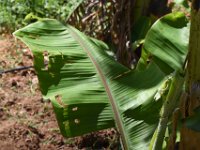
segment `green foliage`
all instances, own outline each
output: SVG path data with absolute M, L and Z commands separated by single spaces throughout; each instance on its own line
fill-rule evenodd
M 161 106 L 161 101 L 154 101 L 153 97 L 157 89 L 162 82 L 165 76 L 155 64 L 151 64 L 145 72 L 139 72 L 135 73 L 118 63 L 106 53 L 107 46 L 103 43 L 85 36 L 75 29 L 68 25 L 66 27 L 54 20 L 46 20 L 32 24 L 23 29 L 20 30 L 14 34 L 24 41 L 33 51 L 35 59 L 35 65 L 38 75 L 40 81 L 41 89 L 46 98 L 51 98 L 62 134 L 67 137 L 76 136 L 86 133 L 115 126 L 114 119 L 115 118 L 116 124 L 123 138 L 124 146 L 132 149 L 133 147 L 137 148 L 141 147 L 146 149 L 150 140 L 159 117 L 159 109 Z M 43 50 L 48 51 L 49 57 L 49 62 L 48 67 L 45 71 L 44 65 Z M 144 119 L 145 114 L 151 112 L 149 116 Z M 140 138 L 137 138 L 139 134 L 133 134 L 136 132 L 140 132 Z M 152 80 L 155 75 L 157 77 Z M 147 76 L 142 76 L 143 73 Z M 142 140 L 144 142 L 138 142 Z
M 151 29 L 146 36 L 144 46 L 144 50 L 154 55 L 154 60 L 158 65 L 159 63 L 161 68 L 164 72 L 168 73 L 172 73 L 175 69 L 181 71 L 184 63 L 187 52 L 189 40 L 189 26 L 188 21 L 184 14 L 177 12 L 179 13 L 175 13 L 169 14 L 159 20 L 153 25 Z
M 146 52 L 153 57 L 148 64 L 147 57 L 142 58 L 146 65 L 143 69 L 131 70 L 123 66 L 107 53 L 108 49 L 107 44 L 92 38 L 88 37 L 79 31 L 69 25 L 65 26 L 55 20 L 49 19 L 42 20 L 32 24 L 15 32 L 14 35 L 20 39 L 29 46 L 33 53 L 35 60 L 34 64 L 38 75 L 42 92 L 45 97 L 51 99 L 57 118 L 60 129 L 62 134 L 67 137 L 77 136 L 86 133 L 116 126 L 121 136 L 123 145 L 125 149 L 148 149 L 151 138 L 158 124 L 160 111 L 163 101 L 154 97 L 167 78 L 170 73 L 180 69 L 183 64 L 187 50 L 187 42 L 180 39 L 189 33 L 186 29 L 187 20 L 180 22 L 180 20 L 184 20 L 184 16 L 177 14 L 171 14 L 157 21 L 148 33 L 144 45 Z M 173 32 L 177 39 L 169 34 L 164 34 L 165 27 L 168 32 Z M 154 34 L 154 32 L 162 30 L 162 34 Z M 171 68 L 169 72 L 162 68 Z M 173 43 L 179 39 L 179 43 Z M 178 28 L 174 23 L 180 25 Z M 170 63 L 175 63 L 175 65 L 169 64 Z
M 34 13 L 33 14 L 42 18 L 54 18 L 64 23 L 69 17 L 73 11 L 72 10 L 76 9 L 76 7 L 80 5 L 80 3 L 84 0 L 67 0 L 69 1 L 63 0 L 56 1 L 54 0 L 5 0 L 0 0 L 0 27 L 5 27 L 10 30 L 15 30 L 27 24 L 24 20 L 25 16 L 30 13 Z M 73 8 L 72 6 L 73 3 Z

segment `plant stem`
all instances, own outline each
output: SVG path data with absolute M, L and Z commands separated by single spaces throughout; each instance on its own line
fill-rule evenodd
M 199 100 L 200 94 L 199 89 L 200 91 L 200 68 L 199 70 L 200 62 L 200 58 L 199 60 L 200 54 L 200 0 L 192 0 L 191 9 L 191 22 L 190 31 L 189 48 L 188 59 L 187 63 L 186 84 L 185 92 L 187 93 L 188 97 L 184 107 L 183 113 L 184 113 L 183 121 L 183 125 L 181 129 L 181 134 L 180 149 L 199 149 L 200 133 L 190 129 L 186 127 L 185 122 L 186 119 L 194 114 L 194 109 L 200 106 L 200 102 Z M 192 141 L 196 141 L 197 142 L 192 142 Z
M 162 146 L 168 121 L 170 116 L 173 112 L 176 106 L 177 102 L 178 98 L 179 99 L 182 89 L 184 81 L 184 79 L 181 75 L 180 77 L 179 71 L 178 73 L 177 71 L 174 77 L 170 86 L 169 92 L 163 106 L 161 111 L 161 115 L 157 130 L 155 131 L 158 132 L 154 135 L 157 136 L 154 138 L 155 140 L 153 144 L 152 150 L 161 150 L 162 148 Z
M 187 83 L 186 90 L 190 95 L 191 89 L 192 84 L 200 80 L 200 68 L 199 70 L 200 60 L 199 58 L 200 54 L 200 27 L 199 29 L 200 23 L 200 0 L 193 0 L 192 3 L 191 19 L 190 36 L 189 47 L 188 60 L 186 82 L 187 80 Z

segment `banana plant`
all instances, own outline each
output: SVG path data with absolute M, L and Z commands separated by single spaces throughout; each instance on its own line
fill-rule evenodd
M 155 131 L 159 125 L 159 121 L 162 116 L 161 109 L 165 102 L 163 97 L 162 88 L 170 76 L 175 79 L 173 72 L 181 72 L 187 52 L 188 42 L 188 22 L 184 15 L 180 13 L 174 13 L 163 17 L 154 24 L 149 31 L 145 39 L 143 50 L 143 54 L 139 62 L 137 69 L 132 70 L 118 63 L 107 45 L 101 41 L 87 36 L 70 25 L 65 26 L 56 20 L 50 19 L 45 19 L 29 25 L 15 32 L 14 35 L 25 43 L 32 51 L 34 55 L 34 65 L 39 81 L 41 91 L 45 98 L 51 100 L 62 136 L 71 137 L 77 136 L 91 132 L 109 128 L 116 127 L 120 135 L 122 148 L 128 150 L 149 149 L 152 136 L 155 140 Z M 168 117 L 173 110 L 170 107 Z M 168 92 L 172 94 L 177 92 Z

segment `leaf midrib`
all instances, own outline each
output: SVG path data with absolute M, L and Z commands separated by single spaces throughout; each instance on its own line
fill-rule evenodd
M 123 145 L 125 150 L 129 149 L 127 136 L 126 135 L 124 128 L 123 122 L 121 118 L 122 118 L 118 110 L 118 108 L 117 104 L 116 104 L 113 96 L 111 91 L 109 87 L 106 79 L 100 67 L 88 49 L 86 45 L 88 45 L 84 40 L 77 35 L 77 34 L 72 27 L 68 26 L 67 26 L 69 31 L 71 34 L 79 43 L 90 59 L 95 67 L 105 88 L 106 92 L 108 96 L 113 110 L 116 123 L 121 136 Z

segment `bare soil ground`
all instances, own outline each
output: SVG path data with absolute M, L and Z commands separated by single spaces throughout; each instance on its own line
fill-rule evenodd
M 42 96 L 39 90 L 38 84 L 38 80 L 36 75 L 34 69 L 27 69 L 29 70 L 16 71 L 0 75 L 0 150 L 63 150 L 86 149 L 117 149 L 118 144 L 115 137 L 115 130 L 113 129 L 108 130 L 90 134 L 82 137 L 67 139 L 63 138 L 59 132 L 59 131 L 52 107 L 50 101 L 43 100 Z M 17 41 L 10 35 L 5 36 L 5 34 L 3 38 L 0 34 L 0 70 L 4 70 L 14 68 L 20 66 L 29 66 L 33 64 L 33 57 L 29 49 L 21 43 Z

